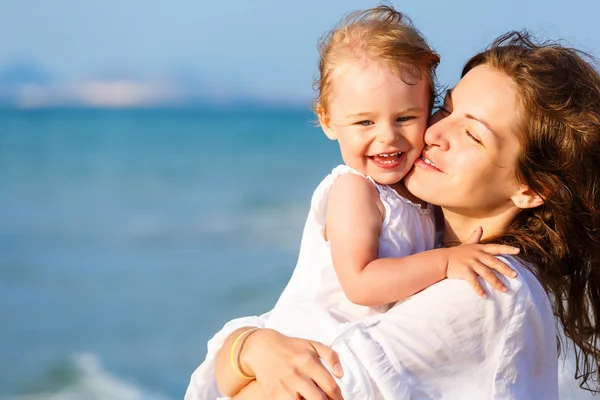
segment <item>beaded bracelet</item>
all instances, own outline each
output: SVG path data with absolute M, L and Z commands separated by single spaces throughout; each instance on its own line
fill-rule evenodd
M 245 374 L 242 370 L 240 363 L 240 354 L 243 346 L 250 334 L 260 329 L 261 328 L 251 328 L 241 333 L 236 339 L 233 344 L 231 348 L 230 355 L 230 362 L 232 367 L 236 374 L 245 379 L 252 380 L 256 378 Z M 240 350 L 237 355 L 235 362 L 234 361 L 235 348 L 238 343 L 243 338 L 245 339 L 240 342 Z

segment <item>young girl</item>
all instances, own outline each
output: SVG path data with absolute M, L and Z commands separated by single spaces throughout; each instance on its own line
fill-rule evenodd
M 399 13 L 386 5 L 349 15 L 340 26 L 324 38 L 321 45 L 319 92 L 315 107 L 321 127 L 329 138 L 338 141 L 344 164 L 337 167 L 320 183 L 314 193 L 304 231 L 297 265 L 289 282 L 269 317 L 265 327 L 275 329 L 284 334 L 329 343 L 341 334 L 349 322 L 361 320 L 387 310 L 390 304 L 404 299 L 445 278 L 467 279 L 478 294 L 487 297 L 477 278 L 482 277 L 500 291 L 507 290 L 491 269 L 513 277 L 517 274 L 493 255 L 503 253 L 517 254 L 518 249 L 506 246 L 476 244 L 481 233 L 475 234 L 471 244 L 435 250 L 435 231 L 433 209 L 409 193 L 402 180 L 422 153 L 424 145 L 423 137 L 434 99 L 434 70 L 440 60 L 416 29 Z M 252 331 L 242 332 L 232 347 L 229 362 L 242 375 L 247 375 L 237 360 L 237 354 Z M 222 394 L 235 395 L 240 387 L 220 387 Z
M 480 275 L 500 290 L 506 290 L 487 266 L 512 275 L 511 271 L 490 254 L 498 254 L 498 250 L 512 252 L 511 248 L 475 246 L 433 250 L 435 238 L 433 209 L 410 194 L 401 181 L 422 153 L 424 135 L 434 96 L 434 70 L 440 60 L 416 29 L 399 13 L 387 6 L 350 14 L 337 29 L 324 38 L 321 45 L 319 93 L 315 108 L 322 128 L 329 138 L 338 141 L 344 163 L 333 170 L 315 190 L 304 230 L 298 262 L 292 277 L 270 316 L 268 326 L 301 337 L 305 320 L 297 324 L 298 314 L 288 312 L 308 304 L 313 311 L 315 303 L 340 322 L 352 321 L 386 310 L 388 304 L 404 299 L 446 277 L 469 279 L 478 294 L 486 295 L 475 276 Z

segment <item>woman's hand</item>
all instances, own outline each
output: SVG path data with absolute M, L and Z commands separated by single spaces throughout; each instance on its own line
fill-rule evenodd
M 300 398 L 311 400 L 342 399 L 341 392 L 336 382 L 331 374 L 323 364 L 327 365 L 337 378 L 341 378 L 343 374 L 337 353 L 321 343 L 297 338 L 291 338 L 269 329 L 263 329 L 252 334 L 248 339 L 240 356 L 240 362 L 244 371 L 255 376 L 264 398 L 270 400 L 296 400 Z

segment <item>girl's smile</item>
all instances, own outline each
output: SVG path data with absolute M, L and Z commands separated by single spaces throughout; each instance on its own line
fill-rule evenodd
M 322 111 L 319 115 L 321 125 L 328 138 L 338 141 L 343 159 L 346 165 L 370 177 L 380 184 L 394 185 L 401 181 L 410 170 L 423 149 L 423 138 L 427 123 L 429 108 L 429 88 L 427 79 L 412 80 L 408 83 L 403 80 L 401 73 L 385 64 L 365 57 L 350 60 L 336 66 L 332 81 L 332 91 L 328 109 Z

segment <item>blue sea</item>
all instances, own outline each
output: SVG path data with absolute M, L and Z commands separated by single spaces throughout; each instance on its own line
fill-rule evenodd
M 326 139 L 308 109 L 256 109 L 238 107 L 214 109 L 114 110 L 30 110 L 0 111 L 0 357 L 0 398 L 182 399 L 191 371 L 203 360 L 208 338 L 231 317 L 265 312 L 273 305 L 294 267 L 304 221 L 314 187 L 340 160 L 336 144 Z
M 207 339 L 231 317 L 263 313 L 273 305 L 292 272 L 311 195 L 318 182 L 341 160 L 335 143 L 326 140 L 309 109 L 234 107 L 227 108 L 132 110 L 0 110 L 0 358 L 0 400 L 68 400 L 77 399 L 162 400 L 182 398 L 193 370 L 204 359 Z M 563 380 L 563 393 L 572 382 Z M 579 398 L 571 392 L 562 398 Z

